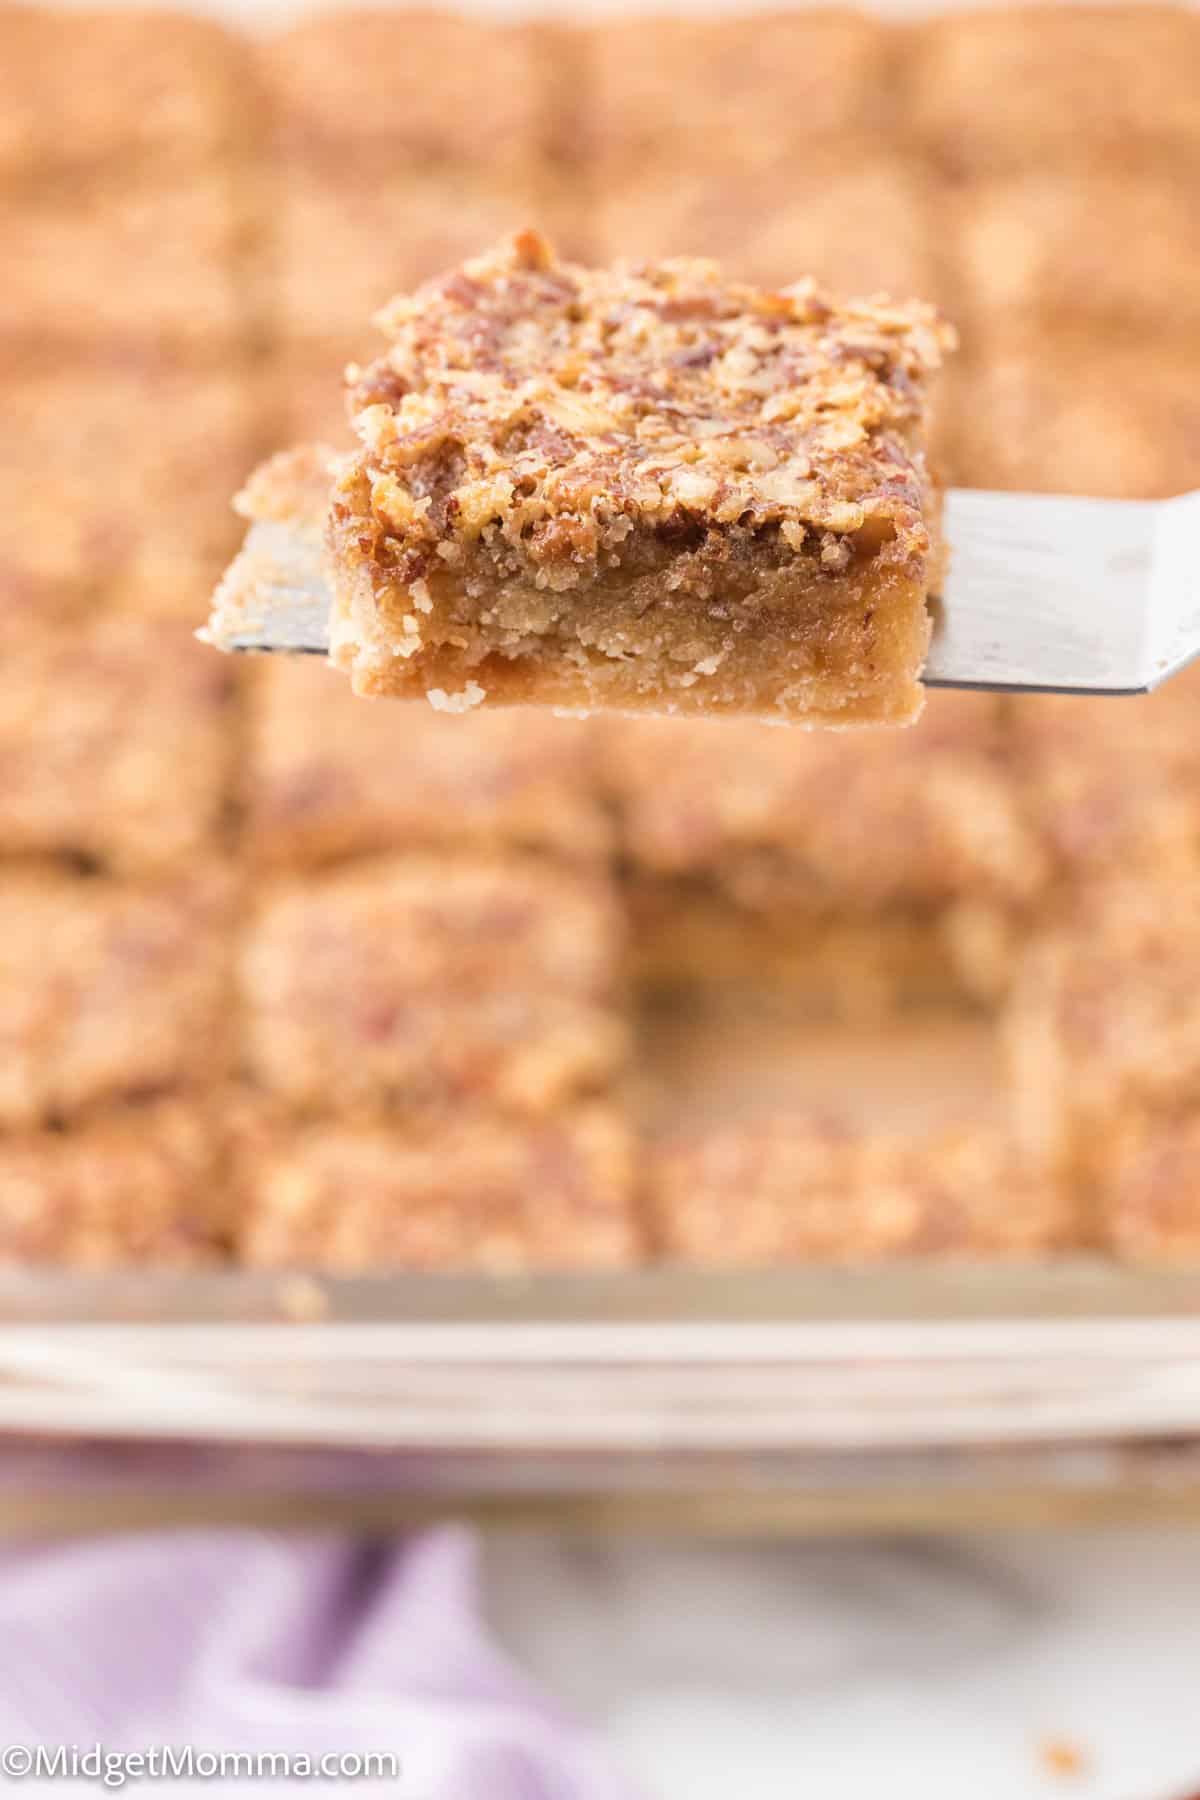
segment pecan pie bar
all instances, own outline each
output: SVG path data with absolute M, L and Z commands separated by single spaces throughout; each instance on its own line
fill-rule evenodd
M 148 1097 L 200 1086 L 221 1072 L 228 1047 L 232 884 L 227 871 L 215 867 L 145 885 L 76 878 L 57 872 L 16 868 L 4 871 L 0 891 L 0 1125 L 13 1126 L 59 1121 L 99 1101 Z
M 1158 1118 L 1149 1127 L 1144 1121 L 1129 1128 L 1117 1144 L 1096 1202 L 1098 1212 L 1097 1235 L 1105 1247 L 1124 1260 L 1157 1264 L 1186 1263 L 1194 1268 L 1200 1259 L 1200 1198 L 1195 1177 L 1200 1155 L 1200 1111 L 1194 1110 L 1169 1119 Z
M 1146 1132 L 1152 1138 L 1161 1125 L 1200 1116 L 1200 1011 L 1195 1000 L 1200 978 L 1200 914 L 1195 873 L 1146 873 L 1112 880 L 1073 895 L 1069 915 L 1033 940 L 1025 953 L 1007 1024 L 1018 1123 L 1024 1141 L 1038 1154 L 1080 1181 L 1086 1191 L 1104 1188 L 1117 1155 Z
M 178 182 L 157 177 L 132 180 L 111 173 L 98 178 L 65 180 L 32 193 L 0 194 L 0 347 L 11 355 L 47 340 L 77 353 L 93 353 L 100 344 L 143 356 L 147 350 L 230 358 L 245 334 L 248 291 L 245 228 L 229 172 L 215 167 Z
M 1200 324 L 1200 190 L 1190 168 L 1147 170 L 1078 168 L 1057 170 L 1047 168 L 967 186 L 958 203 L 963 318 L 1050 323 L 1062 332 L 1072 321 L 1126 332 L 1144 351 L 1149 332 L 1195 330 Z
M 1054 697 L 1018 698 L 1010 702 L 1011 764 L 1024 810 L 1056 878 L 1064 884 L 1144 868 L 1159 875 L 1174 870 L 1182 879 L 1200 868 L 1200 742 L 1194 728 L 1200 691 L 1200 670 L 1186 670 L 1151 694 L 1112 701 Z
M 232 683 L 181 624 L 114 616 L 63 629 L 35 631 L 0 656 L 0 839 L 7 853 L 80 857 L 111 873 L 136 873 L 189 860 L 218 842 L 233 769 Z
M 430 9 L 348 9 L 317 13 L 270 40 L 261 62 L 279 137 L 288 150 L 318 161 L 380 170 L 401 164 L 424 169 L 469 161 L 492 170 L 520 168 L 539 152 L 551 99 L 552 72 L 545 59 L 543 33 L 536 27 L 499 25 Z
M 32 617 L 78 618 L 109 602 L 134 610 L 196 617 L 197 588 L 211 582 L 213 563 L 229 546 L 228 496 L 255 456 L 254 393 L 233 368 L 202 372 L 155 359 L 109 360 L 98 354 L 78 364 L 28 365 L 0 378 L 0 480 L 6 501 L 0 511 L 0 630 L 26 635 Z
M 352 396 L 360 450 L 336 475 L 329 512 L 335 591 L 330 653 L 362 693 L 424 694 L 441 710 L 536 700 L 564 708 L 748 714 L 813 725 L 909 722 L 921 709 L 920 673 L 931 632 L 927 602 L 941 571 L 937 499 L 924 457 L 927 386 L 948 336 L 931 307 L 863 302 L 836 308 L 806 283 L 782 294 L 724 282 L 714 264 L 684 262 L 612 272 L 560 264 L 542 239 L 526 233 L 384 312 L 390 350 L 360 376 Z
M 975 332 L 970 368 L 963 368 L 963 402 L 954 431 L 956 466 L 969 486 L 1128 498 L 1167 498 L 1200 485 L 1200 396 L 1196 385 L 1194 344 L 1187 336 L 1146 338 L 1070 327 L 1029 331 L 1000 325 Z
M 135 1264 L 204 1265 L 219 1257 L 223 1213 L 218 1197 L 222 1174 L 213 1125 L 206 1108 L 176 1099 L 102 1112 L 64 1131 L 35 1131 L 0 1137 L 0 1262 L 65 1264 L 82 1268 L 108 1268 Z
M 391 850 L 465 847 L 531 849 L 582 862 L 603 858 L 612 845 L 612 829 L 596 780 L 595 731 L 588 722 L 558 720 L 518 709 L 454 721 L 423 710 L 356 699 L 330 669 L 315 661 L 270 660 L 254 686 L 244 794 L 250 851 L 266 863 L 312 865 Z
M 830 6 L 761 13 L 751 18 L 635 17 L 604 22 L 587 33 L 582 42 L 584 96 L 582 122 L 587 148 L 607 182 L 640 168 L 663 147 L 687 145 L 694 159 L 718 166 L 727 159 L 754 158 L 760 146 L 772 146 L 795 157 L 805 155 L 815 142 L 882 135 L 895 85 L 891 79 L 890 39 L 886 27 L 865 13 Z
M 624 1062 L 626 1030 L 618 1004 L 622 929 L 614 895 L 600 872 L 584 875 L 529 861 L 413 854 L 381 858 L 329 875 L 284 881 L 262 895 L 241 954 L 248 1074 L 264 1090 L 301 1107 L 373 1108 L 392 1114 L 471 1101 L 533 1114 L 605 1085 Z
M 214 22 L 175 9 L 126 7 L 64 9 L 6 4 L 0 11 L 0 172 L 7 176 L 90 173 L 104 167 L 152 166 L 185 174 L 207 160 L 244 149 L 247 120 L 252 116 L 251 53 L 244 39 Z
M 619 1112 L 594 1102 L 531 1124 L 458 1112 L 452 1133 L 432 1137 L 392 1126 L 326 1123 L 252 1131 L 239 1161 L 239 1186 L 244 1202 L 234 1245 L 240 1260 L 253 1265 L 306 1267 L 344 1272 L 481 1268 L 499 1273 L 558 1267 L 615 1267 L 635 1261 L 639 1246 L 634 1203 L 635 1145 Z
M 963 9 L 924 27 L 911 73 L 909 103 L 917 130 L 955 174 L 1014 167 L 1036 168 L 1082 155 L 1094 167 L 1104 160 L 1120 168 L 1164 148 L 1187 157 L 1200 149 L 1200 18 L 1189 6 L 1114 4 Z
M 748 906 L 777 904 L 837 914 L 937 903 L 982 893 L 1019 902 L 1038 889 L 1036 841 L 1022 818 L 1019 796 L 1005 760 L 1002 709 L 992 696 L 937 693 L 917 727 L 898 742 L 879 734 L 862 735 L 843 745 L 809 735 L 781 735 L 752 722 L 726 721 L 700 727 L 685 721 L 644 720 L 605 727 L 605 773 L 618 807 L 623 853 L 634 866 L 660 874 L 713 880 Z
M 1037 903 L 1047 876 L 1047 859 L 1008 760 L 1001 705 L 990 696 L 934 694 L 919 724 L 897 746 L 880 734 L 860 734 L 846 743 L 811 734 L 781 734 L 744 722 L 635 721 L 605 731 L 605 768 L 618 813 L 622 854 L 632 871 L 633 945 L 638 973 L 655 986 L 767 980 L 807 1013 L 866 1019 L 912 1003 L 990 1000 L 1005 983 L 1011 935 Z
M 591 208 L 599 260 L 712 255 L 740 279 L 776 288 L 809 274 L 837 295 L 936 295 L 939 283 L 931 227 L 932 191 L 921 167 L 909 158 L 877 152 L 865 155 L 841 148 L 806 152 L 802 179 L 797 180 L 794 156 L 775 146 L 755 164 L 745 154 L 714 171 L 695 161 L 686 147 L 673 156 L 655 156 L 620 181 L 603 183 Z
M 665 1254 L 717 1265 L 777 1263 L 782 1260 L 854 1261 L 905 1255 L 1035 1255 L 1072 1242 L 1071 1205 L 1057 1187 L 1028 1165 L 1002 1130 L 965 1125 L 911 1138 L 872 1133 L 837 1119 L 768 1116 L 683 1133 L 654 1145 L 650 1153 L 651 1229 Z

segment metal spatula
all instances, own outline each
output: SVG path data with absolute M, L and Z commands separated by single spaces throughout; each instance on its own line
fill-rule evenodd
M 951 549 L 950 573 L 940 600 L 924 680 L 929 686 L 1118 695 L 1151 690 L 1200 654 L 1200 491 L 1161 503 L 953 490 L 946 496 L 946 529 Z M 318 532 L 284 523 L 254 523 L 226 587 L 225 624 L 207 635 L 224 650 L 326 654 L 330 597 Z

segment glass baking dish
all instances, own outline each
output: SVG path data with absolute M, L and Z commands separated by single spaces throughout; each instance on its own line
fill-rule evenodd
M 607 1277 L 322 1279 L 230 1273 L 87 1276 L 9 1272 L 0 1279 L 0 1429 L 7 1446 L 0 1488 L 0 1524 L 61 1525 L 156 1518 L 391 1519 L 447 1509 L 532 1518 L 554 1511 L 585 1521 L 742 1529 L 847 1528 L 1200 1510 L 1200 1303 L 1200 1272 L 1138 1273 L 1076 1258 L 1043 1267 L 919 1265 L 710 1274 L 667 1268 Z
M 36 1530 L 230 1518 L 299 1524 L 349 1518 L 366 1527 L 455 1510 L 502 1519 L 559 1516 L 590 1525 L 752 1530 L 909 1528 L 1138 1515 L 1200 1517 L 1200 1270 L 1136 1271 L 1083 1256 L 1033 1266 L 932 1262 L 715 1272 L 666 1267 L 603 1276 L 330 1278 L 305 1274 L 0 1271 L 0 1528 Z M 281 22 L 297 8 L 271 0 L 215 0 L 212 9 L 245 26 Z M 928 1092 L 927 1065 L 907 1054 L 888 1104 L 905 1117 L 914 1090 Z M 880 6 L 890 15 L 934 10 L 921 0 Z M 584 0 L 574 18 L 619 10 L 603 0 Z M 844 1070 L 823 1050 L 825 1078 L 844 1086 Z M 991 1085 L 985 1069 L 973 1071 L 976 1098 Z

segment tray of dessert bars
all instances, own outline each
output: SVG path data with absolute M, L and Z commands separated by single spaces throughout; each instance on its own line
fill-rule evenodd
M 696 719 L 563 719 L 521 708 L 449 719 L 419 705 L 362 701 L 313 663 L 221 658 L 193 638 L 240 533 L 228 502 L 259 457 L 298 441 L 347 445 L 340 371 L 377 355 L 376 307 L 531 224 L 581 263 L 708 255 L 761 287 L 811 275 L 834 294 L 930 297 L 959 328 L 932 421 L 935 464 L 953 485 L 1156 499 L 1200 487 L 1200 17 L 1191 7 L 1046 5 L 889 14 L 834 8 L 512 17 L 491 11 L 0 10 L 0 462 L 0 1327 L 0 1522 L 216 1516 L 389 1518 L 454 1507 L 767 1528 L 1196 1510 L 1200 1478 L 1200 729 L 1195 676 L 1119 702 L 934 693 L 911 730 L 829 734 Z

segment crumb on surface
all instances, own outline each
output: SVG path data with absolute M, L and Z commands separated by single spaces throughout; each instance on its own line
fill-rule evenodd
M 1043 1737 L 1038 1744 L 1038 1759 L 1049 1774 L 1066 1779 L 1078 1778 L 1087 1773 L 1091 1760 L 1082 1746 L 1072 1739 L 1055 1735 Z

